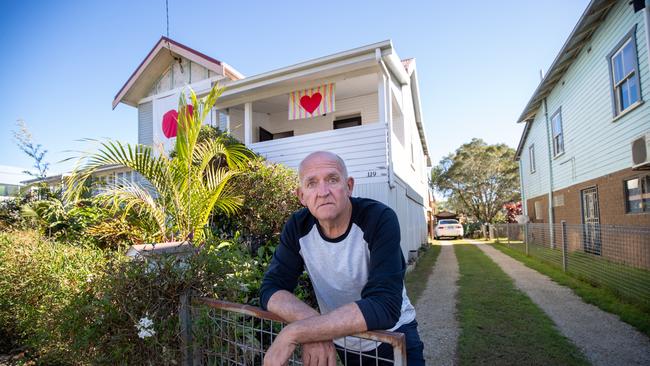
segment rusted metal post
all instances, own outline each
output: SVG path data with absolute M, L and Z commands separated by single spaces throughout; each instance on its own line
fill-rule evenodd
M 525 245 L 525 254 L 528 255 L 529 253 L 529 239 L 528 235 L 529 231 L 529 224 L 527 223 L 526 222 L 524 227 L 525 235 L 525 241 L 524 239 Z
M 393 348 L 393 352 L 394 366 L 407 366 L 407 360 L 405 339 L 405 335 L 400 333 L 395 333 L 395 338 L 392 344 Z
M 189 291 L 183 292 L 180 297 L 179 312 L 179 318 L 181 331 L 182 349 L 182 365 L 187 366 L 194 366 L 193 361 L 193 352 L 191 324 L 191 312 L 190 295 Z
M 567 271 L 568 259 L 568 249 L 566 233 L 566 221 L 562 219 L 561 223 L 561 227 L 562 249 L 562 263 L 563 271 L 565 272 Z

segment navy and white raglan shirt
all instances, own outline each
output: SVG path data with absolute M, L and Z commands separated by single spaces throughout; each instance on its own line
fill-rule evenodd
M 293 291 L 302 272 L 306 269 L 313 286 L 321 313 L 325 314 L 348 303 L 356 302 L 364 317 L 369 330 L 393 330 L 415 320 L 415 310 L 407 297 L 404 280 L 406 266 L 400 245 L 400 230 L 397 216 L 391 208 L 375 200 L 362 198 L 350 198 L 352 205 L 351 220 L 346 232 L 338 238 L 330 239 L 323 234 L 317 221 L 305 207 L 292 215 L 284 227 L 280 240 L 260 289 L 261 305 L 265 309 L 270 298 L 278 290 Z M 368 351 L 376 348 L 376 343 L 347 337 L 334 340 L 337 345 L 350 349 Z

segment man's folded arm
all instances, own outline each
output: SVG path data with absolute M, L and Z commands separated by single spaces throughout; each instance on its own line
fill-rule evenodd
M 402 298 L 406 266 L 400 246 L 400 231 L 397 217 L 393 210 L 385 209 L 377 221 L 376 228 L 368 238 L 370 253 L 370 260 L 368 280 L 361 293 L 361 299 L 356 302 L 365 318 L 368 330 L 385 330 L 394 327 L 401 315 Z

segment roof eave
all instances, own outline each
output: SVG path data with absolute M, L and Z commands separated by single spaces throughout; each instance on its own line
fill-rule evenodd
M 517 121 L 519 124 L 534 117 L 542 99 L 547 96 L 580 52 L 581 49 L 600 25 L 611 8 L 617 2 L 614 0 L 592 0 L 585 10 L 559 52 L 552 63 L 547 73 L 534 92 L 526 106 Z M 588 18 L 595 15 L 600 15 L 590 23 L 587 22 Z M 559 69 L 560 65 L 564 68 Z
M 417 76 L 417 71 L 414 59 L 411 68 L 412 68 L 411 75 L 411 88 L 413 96 L 412 97 L 414 106 L 416 126 L 418 130 L 419 135 L 428 167 L 432 167 L 432 164 L 428 149 L 428 144 L 425 131 L 424 129 L 420 96 L 419 88 L 419 84 Z
M 215 72 L 222 72 L 223 67 L 221 61 L 215 59 L 169 38 L 162 36 L 135 70 L 116 94 L 112 103 L 113 110 L 120 102 L 132 106 L 137 106 L 137 101 L 125 99 L 131 89 L 138 81 L 146 69 L 161 51 L 164 48 L 168 48 L 170 52 L 183 56 Z M 231 67 L 235 75 L 242 75 Z
M 384 54 L 389 54 L 392 48 L 392 44 L 387 40 L 346 51 L 310 60 L 296 64 L 255 75 L 239 80 L 234 81 L 225 85 L 229 91 L 233 92 L 238 89 L 242 89 L 249 85 L 261 83 L 287 75 L 293 74 L 320 66 L 337 62 L 342 60 L 349 59 L 372 52 L 374 56 L 375 49 L 380 48 Z

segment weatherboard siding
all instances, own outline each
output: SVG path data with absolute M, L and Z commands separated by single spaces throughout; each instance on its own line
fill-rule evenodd
M 349 175 L 355 178 L 358 183 L 388 182 L 387 173 L 386 130 L 383 124 L 375 123 L 342 129 L 326 131 L 269 141 L 254 143 L 248 146 L 254 151 L 271 161 L 284 164 L 289 167 L 296 169 L 303 158 L 313 151 L 322 150 L 331 151 L 339 155 L 345 160 Z
M 553 90 L 547 99 L 549 118 L 561 107 L 565 153 L 552 159 L 553 190 L 565 188 L 578 183 L 606 175 L 632 166 L 630 143 L 633 139 L 650 130 L 650 77 L 644 21 L 642 11 L 635 14 L 627 1 L 620 1 L 610 12 L 605 20 Z M 636 24 L 636 42 L 642 98 L 645 103 L 614 121 L 607 56 Z M 527 199 L 548 193 L 548 160 L 544 112 L 542 106 L 538 112 L 521 155 L 522 166 L 524 173 L 523 182 Z M 528 145 L 535 143 L 537 173 L 530 175 L 529 168 Z
M 548 193 L 549 185 L 548 144 L 546 137 L 546 126 L 543 105 L 538 111 L 530 129 L 526 143 L 521 153 L 521 162 L 523 175 L 522 182 L 524 186 L 525 199 L 529 199 L 535 197 Z M 535 155 L 535 172 L 531 173 L 530 168 L 529 149 L 531 145 L 534 145 Z
M 415 115 L 410 86 L 405 86 L 403 91 L 404 99 L 401 105 L 401 109 L 393 103 L 393 130 L 391 135 L 392 139 L 391 143 L 393 164 L 395 173 L 398 176 L 407 184 L 411 186 L 421 197 L 427 197 L 428 193 L 428 177 L 424 152 L 415 120 Z M 411 143 L 413 146 L 413 161 L 411 158 Z

